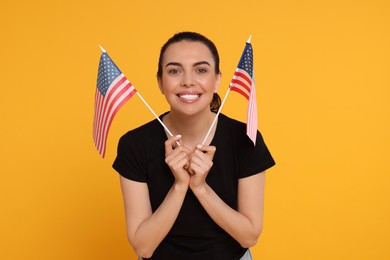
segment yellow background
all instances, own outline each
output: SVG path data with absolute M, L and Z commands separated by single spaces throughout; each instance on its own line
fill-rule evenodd
M 119 137 L 126 131 L 153 119 L 152 115 L 135 95 L 119 112 L 111 127 L 105 160 L 99 156 L 92 142 L 93 103 L 100 50 L 98 44 L 102 45 L 125 74 L 159 115 L 168 108 L 157 88 L 155 76 L 159 49 L 168 37 L 181 30 L 195 30 L 213 39 L 220 50 L 223 79 L 219 94 L 224 95 L 247 39 L 251 34 L 254 52 L 259 114 L 259 126 L 278 165 L 269 171 L 266 190 L 265 226 L 259 243 L 252 249 L 255 259 L 314 259 L 390 259 L 390 176 L 389 155 L 390 137 L 390 2 L 385 0 L 360 0 L 190 1 L 89 1 L 63 0 L 12 1 L 4 0 L 0 4 L 1 89 L 0 114 L 0 259 L 136 259 L 126 239 L 123 206 L 117 174 L 111 167 Z M 232 92 L 222 112 L 239 120 L 245 120 L 246 100 Z

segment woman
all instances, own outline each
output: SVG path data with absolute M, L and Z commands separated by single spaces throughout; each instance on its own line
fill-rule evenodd
M 120 180 L 124 200 L 128 238 L 137 255 L 145 259 L 178 259 L 182 260 L 201 259 L 251 259 L 248 248 L 255 245 L 262 229 L 263 217 L 263 199 L 265 176 L 265 170 L 274 165 L 274 161 L 258 131 L 256 147 L 247 136 L 244 124 L 220 114 L 218 121 L 205 143 L 201 145 L 220 105 L 220 99 L 216 93 L 220 84 L 221 76 L 218 53 L 214 44 L 204 36 L 191 32 L 181 32 L 169 39 L 162 48 L 160 54 L 157 77 L 160 90 L 170 105 L 170 111 L 159 117 L 175 136 L 168 135 L 158 121 L 154 120 L 125 134 L 119 141 L 118 154 L 113 166 L 121 175 Z

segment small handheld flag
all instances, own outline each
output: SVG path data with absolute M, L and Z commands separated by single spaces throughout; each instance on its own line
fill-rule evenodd
M 237 92 L 244 96 L 248 100 L 247 117 L 247 134 L 254 144 L 256 143 L 257 130 L 258 124 L 257 105 L 256 98 L 256 94 L 254 77 L 253 60 L 253 51 L 250 39 L 246 42 L 246 46 L 240 60 L 235 72 L 232 80 L 229 86 L 230 90 Z
M 248 101 L 247 116 L 247 127 L 246 132 L 248 136 L 252 141 L 255 146 L 256 140 L 258 123 L 257 112 L 257 107 L 255 85 L 254 79 L 253 60 L 253 53 L 252 46 L 250 42 L 251 37 L 249 37 L 235 72 L 225 96 L 222 101 L 219 109 L 210 128 L 205 137 L 202 144 L 206 144 L 205 143 L 212 129 L 216 122 L 218 117 L 230 91 L 231 90 L 239 93 L 245 97 Z
M 95 98 L 95 105 L 93 129 L 93 137 L 95 145 L 100 155 L 104 158 L 106 149 L 106 145 L 109 129 L 114 117 L 120 108 L 135 94 L 136 94 L 152 113 L 170 136 L 174 136 L 144 99 L 118 68 L 108 55 L 106 51 L 100 46 L 102 52 L 99 65 L 96 91 Z M 177 146 L 181 144 L 176 141 Z
M 104 158 L 105 154 L 107 138 L 111 123 L 119 109 L 137 92 L 134 87 L 127 79 L 111 59 L 103 48 L 101 47 L 102 51 L 98 71 L 97 85 L 95 97 L 95 105 L 93 129 L 93 137 L 95 145 L 100 155 Z

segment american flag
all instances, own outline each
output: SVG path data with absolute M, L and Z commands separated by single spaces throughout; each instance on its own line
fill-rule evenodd
M 230 89 L 239 93 L 245 97 L 248 101 L 247 116 L 247 127 L 246 132 L 249 137 L 255 145 L 256 141 L 258 122 L 257 107 L 255 86 L 253 64 L 253 54 L 252 45 L 248 41 L 245 48 L 235 72 L 232 80 L 229 87 Z
M 104 158 L 106 149 L 106 145 L 109 128 L 116 113 L 137 91 L 122 73 L 104 50 L 100 59 L 98 72 L 97 85 L 95 97 L 95 105 L 93 129 L 93 137 L 95 145 L 100 155 Z

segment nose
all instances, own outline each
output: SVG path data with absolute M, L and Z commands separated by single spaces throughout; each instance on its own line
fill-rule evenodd
M 186 87 L 194 86 L 194 81 L 193 76 L 189 73 L 183 73 L 181 80 L 181 86 Z

